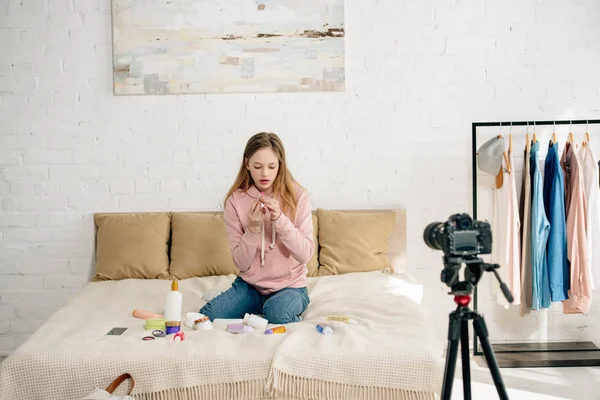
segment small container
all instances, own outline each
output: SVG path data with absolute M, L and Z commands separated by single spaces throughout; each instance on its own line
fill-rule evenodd
M 185 316 L 185 325 L 191 328 L 195 327 L 194 326 L 195 320 L 202 318 L 204 315 L 200 313 L 194 312 L 187 312 Z
M 286 327 L 284 326 L 278 326 L 265 330 L 265 332 L 263 333 L 268 334 L 285 333 L 286 331 Z
M 168 326 L 167 325 L 166 330 L 167 335 L 178 333 L 180 330 L 180 326 Z
M 253 331 L 253 327 L 241 324 L 228 324 L 226 330 L 231 333 L 238 334 L 244 333 L 251 332 Z
M 194 321 L 194 325 L 193 326 L 194 330 L 205 330 L 212 329 L 212 324 L 208 316 L 204 316 L 204 317 L 198 319 Z
M 151 312 L 146 310 L 134 309 L 132 313 L 133 317 L 146 320 L 152 318 L 164 318 L 162 315 Z
M 182 293 L 178 289 L 178 281 L 174 280 L 171 285 L 171 291 L 168 292 L 166 298 L 165 313 L 164 317 L 166 321 L 177 321 L 181 322 L 182 310 Z
M 247 325 L 259 330 L 263 330 L 267 328 L 268 322 L 269 321 L 261 317 L 251 314 L 246 313 L 244 317 L 243 322 Z
M 359 322 L 351 318 L 343 316 L 331 316 L 331 315 L 327 317 L 327 320 L 333 321 L 337 321 L 346 323 L 351 325 L 355 325 Z
M 232 324 L 242 324 L 244 320 L 240 319 L 230 319 L 215 318 L 212 322 L 213 329 L 220 330 L 226 330 L 227 325 Z
M 327 325 L 323 323 L 321 323 L 316 325 L 316 328 L 319 333 L 327 335 L 328 334 L 333 334 L 333 329 Z
M 176 333 L 180 331 L 180 321 L 168 321 L 164 324 L 166 324 L 166 333 L 168 334 L 172 334 Z
M 152 336 L 157 337 L 166 337 L 166 332 L 163 330 L 154 330 L 153 329 Z
M 145 320 L 145 330 L 166 330 L 166 326 L 164 318 L 150 318 Z

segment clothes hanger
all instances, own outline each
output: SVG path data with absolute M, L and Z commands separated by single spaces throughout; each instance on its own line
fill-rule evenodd
M 511 170 L 510 168 L 510 164 L 506 150 L 503 153 L 503 157 L 506 165 L 506 169 L 509 174 Z M 509 151 L 510 153 L 511 145 L 512 135 L 509 132 Z M 500 169 L 499 175 L 503 174 L 502 167 Z M 501 138 L 503 138 L 502 137 L 501 133 L 499 133 L 498 137 Z M 500 132 L 501 132 L 501 124 L 500 126 Z
M 569 142 L 572 144 L 574 144 L 574 137 L 572 131 L 572 120 L 570 125 L 569 132 Z
M 512 123 L 511 121 L 511 126 L 509 132 L 509 139 L 508 154 L 505 151 L 504 153 L 504 157 L 506 164 L 508 173 L 511 173 L 511 166 L 512 168 L 508 155 L 513 154 L 512 153 Z
M 503 154 L 504 159 L 506 164 L 506 169 L 509 174 L 511 171 L 511 167 L 506 150 Z
M 586 133 L 585 131 L 586 142 L 589 142 L 590 141 L 590 137 L 588 131 L 589 121 L 587 121 L 586 124 Z
M 501 165 L 495 179 L 496 189 L 500 189 L 503 185 L 503 174 L 504 176 L 503 170 L 503 166 Z M 496 138 L 502 138 L 502 133 L 501 135 L 502 126 L 500 122 L 500 126 L 499 133 Z M 505 152 L 504 150 L 503 155 L 504 159 L 508 166 L 507 160 L 508 161 L 506 150 Z
M 495 185 L 496 189 L 500 189 L 503 185 L 503 168 L 501 165 L 498 173 L 496 176 L 495 181 Z
M 554 120 L 554 128 L 552 136 L 552 144 L 556 144 L 557 140 L 556 141 L 556 136 L 555 129 L 556 131 L 555 122 Z
M 537 140 L 535 130 L 535 120 L 534 122 L 534 127 L 533 136 L 533 140 L 532 138 L 533 143 L 537 143 Z
M 529 152 L 531 144 L 529 134 L 529 129 L 528 120 L 527 122 L 526 140 L 526 151 Z
M 509 140 L 508 153 L 511 154 L 512 152 L 512 121 L 510 124 L 509 136 Z

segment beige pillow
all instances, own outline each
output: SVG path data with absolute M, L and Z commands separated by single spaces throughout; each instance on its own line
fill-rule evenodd
M 319 263 L 318 258 L 319 253 L 318 230 L 318 218 L 315 212 L 312 213 L 313 229 L 314 252 L 311 260 L 307 264 L 308 271 L 307 276 L 318 276 Z
M 320 251 L 319 258 L 320 266 L 318 276 L 332 275 L 357 272 L 380 270 L 391 266 L 388 259 L 388 241 L 395 222 L 396 215 L 395 211 L 338 211 L 318 209 Z
M 194 277 L 234 274 L 238 274 L 239 270 L 234 265 L 227 234 L 225 222 L 222 214 L 206 213 L 172 213 L 172 238 L 170 272 L 172 278 L 183 279 Z
M 118 280 L 130 278 L 143 279 L 168 279 L 168 269 L 169 265 L 168 252 L 168 246 L 170 231 L 170 218 L 168 213 L 104 213 L 94 215 L 96 230 L 96 274 L 93 281 L 112 280 Z

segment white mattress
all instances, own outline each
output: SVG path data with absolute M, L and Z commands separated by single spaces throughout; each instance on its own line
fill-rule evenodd
M 420 305 L 420 287 L 397 275 L 389 276 L 376 271 L 308 279 L 310 304 L 299 323 L 289 324 L 286 334 L 265 335 L 258 331 L 236 336 L 222 330 L 194 331 L 184 326 L 186 341 L 174 342 L 167 338 L 144 342 L 144 321 L 131 316 L 135 307 L 161 313 L 171 281 L 153 280 L 127 280 L 90 283 L 64 307 L 57 312 L 25 343 L 0 365 L 0 400 L 32 399 L 80 399 L 96 387 L 104 388 L 121 373 L 130 372 L 136 380 L 135 397 L 139 399 L 198 398 L 270 398 L 275 397 L 346 398 L 350 395 L 373 398 L 431 399 L 439 390 L 443 373 L 443 344 L 438 341 L 433 327 L 422 314 Z M 212 289 L 226 290 L 236 277 L 230 276 L 195 278 L 180 281 L 179 287 L 183 295 L 183 312 L 198 311 L 203 304 L 202 295 Z M 314 326 L 331 314 L 344 314 L 359 320 L 358 326 L 332 322 L 335 334 L 327 337 L 317 333 Z M 110 328 L 123 326 L 130 328 L 121 336 L 106 336 Z

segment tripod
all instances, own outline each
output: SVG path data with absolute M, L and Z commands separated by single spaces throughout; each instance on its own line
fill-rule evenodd
M 454 300 L 458 307 L 449 316 L 448 344 L 441 400 L 449 400 L 451 396 L 457 358 L 458 347 L 460 339 L 462 363 L 464 400 L 471 400 L 470 364 L 469 349 L 469 337 L 468 324 L 469 320 L 473 320 L 475 337 L 479 339 L 497 391 L 500 399 L 505 400 L 509 399 L 491 346 L 488 339 L 488 331 L 483 317 L 476 311 L 471 310 L 468 306 L 471 299 L 470 293 L 479 280 L 484 271 L 490 271 L 494 273 L 499 281 L 501 289 L 508 301 L 512 304 L 513 298 L 508 288 L 501 280 L 495 269 L 500 267 L 496 264 L 484 264 L 480 258 L 474 258 L 466 260 L 445 257 L 445 265 L 455 267 L 442 271 L 442 281 L 447 283 L 454 282 L 451 286 L 452 290 L 449 294 L 454 294 Z M 466 281 L 456 282 L 458 271 L 456 267 L 458 261 L 458 265 L 464 261 L 468 264 L 465 273 Z

